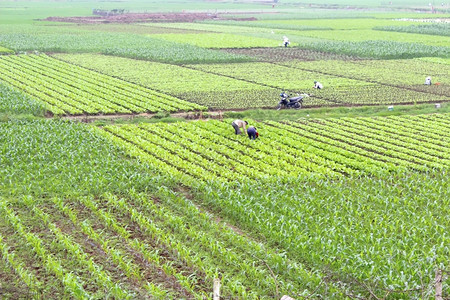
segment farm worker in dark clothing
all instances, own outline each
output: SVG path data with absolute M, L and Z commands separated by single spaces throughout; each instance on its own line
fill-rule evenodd
M 316 81 L 314 81 L 314 85 L 313 88 L 320 89 L 324 88 L 323 87 L 323 86 L 320 82 Z
M 250 126 L 247 130 L 248 137 L 253 140 L 255 140 L 259 135 L 256 128 L 254 126 Z
M 288 46 L 290 43 L 289 39 L 285 36 L 283 38 L 283 44 L 285 47 L 289 47 Z
M 235 133 L 236 135 L 241 134 L 240 128 L 244 128 L 243 129 L 245 133 L 246 127 L 247 124 L 248 126 L 248 122 L 246 121 L 241 120 L 237 119 L 232 122 L 232 125 L 235 130 Z
M 431 77 L 429 76 L 427 77 L 426 77 L 425 81 L 425 85 L 431 85 Z

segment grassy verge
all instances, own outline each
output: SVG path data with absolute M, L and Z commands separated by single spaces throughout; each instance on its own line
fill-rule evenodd
M 393 106 L 393 111 L 388 109 L 389 105 L 377 106 L 343 107 L 332 107 L 314 108 L 295 110 L 284 110 L 256 109 L 241 111 L 228 111 L 220 113 L 215 111 L 202 114 L 202 118 L 217 118 L 220 116 L 224 118 L 239 118 L 243 119 L 247 118 L 259 121 L 270 120 L 276 121 L 287 120 L 296 120 L 302 118 L 329 118 L 352 117 L 386 116 L 405 115 L 415 115 L 437 113 L 450 113 L 450 103 L 440 103 L 441 107 L 436 109 L 434 102 L 425 104 L 407 105 L 397 105 Z M 171 115 L 168 113 L 161 112 L 153 115 L 133 117 L 128 116 L 109 118 L 88 118 L 88 122 L 95 126 L 103 126 L 113 124 L 159 123 L 170 123 L 188 120 L 199 117 L 191 114 L 182 115 L 182 114 Z M 0 122 L 15 120 L 30 121 L 43 118 L 29 114 L 15 114 L 11 113 L 0 113 Z M 87 119 L 80 119 L 81 123 Z
M 414 115 L 436 113 L 446 113 L 450 112 L 450 107 L 449 103 L 441 103 L 441 108 L 435 108 L 435 103 L 426 103 L 428 104 L 405 105 L 397 105 L 393 106 L 393 110 L 388 110 L 388 105 L 378 106 L 346 107 L 331 108 L 331 107 L 294 110 L 266 110 L 260 109 L 235 112 L 231 111 L 223 113 L 225 118 L 248 118 L 256 120 L 272 120 L 276 121 L 285 120 L 296 120 L 300 118 L 328 118 L 351 117 L 387 116 L 398 115 Z

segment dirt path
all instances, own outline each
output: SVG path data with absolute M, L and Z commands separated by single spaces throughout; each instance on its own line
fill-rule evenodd
M 62 116 L 59 118 L 66 120 L 71 120 L 83 122 L 88 123 L 96 121 L 105 120 L 117 120 L 121 119 L 130 120 L 137 118 L 153 118 L 159 114 L 155 113 L 142 113 L 140 114 L 109 114 L 105 115 L 101 114 L 97 115 L 72 115 Z M 216 118 L 221 118 L 224 111 L 209 111 L 207 112 L 183 112 L 177 113 L 167 114 L 167 117 L 190 119 Z M 47 116 L 47 118 L 53 118 L 53 116 Z M 236 109 L 232 111 L 237 111 Z

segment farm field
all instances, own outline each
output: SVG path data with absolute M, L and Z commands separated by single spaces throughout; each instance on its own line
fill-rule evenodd
M 449 180 L 450 158 L 450 7 L 444 3 L 432 6 L 417 0 L 380 1 L 324 0 L 278 2 L 178 0 L 74 1 L 0 1 L 0 296 L 5 299 L 281 299 L 286 295 L 296 299 L 448 299 L 450 295 L 450 187 Z M 304 95 L 302 109 L 276 109 L 281 92 Z M 259 136 L 255 141 L 235 133 L 231 123 L 238 118 L 257 128 Z M 324 85 L 324 89 L 313 89 L 315 79 Z M 282 45 L 284 35 L 290 37 L 288 48 Z M 432 85 L 424 85 L 426 76 L 431 76 Z
M 442 121 L 425 118 L 414 118 L 406 123 L 414 126 L 402 127 L 407 118 L 395 118 L 384 120 L 371 119 L 308 121 L 291 123 L 263 122 L 257 124 L 258 132 L 270 141 L 262 144 L 236 136 L 230 136 L 231 120 L 224 122 L 215 121 L 186 123 L 109 126 L 103 127 L 109 136 L 120 143 L 130 154 L 140 152 L 150 161 L 154 161 L 161 166 L 163 173 L 174 168 L 182 171 L 182 177 L 187 176 L 187 181 L 208 180 L 233 181 L 238 177 L 254 180 L 274 175 L 286 180 L 305 176 L 334 177 L 366 174 L 375 175 L 407 169 L 422 171 L 429 169 L 445 169 L 450 167 L 450 157 L 448 137 L 447 115 Z M 420 127 L 430 128 L 430 132 L 422 131 L 423 135 L 433 139 L 436 145 L 420 145 L 421 141 L 413 136 Z M 389 129 L 392 136 L 379 137 L 381 132 Z M 395 132 L 408 132 L 406 137 Z M 173 153 L 174 158 L 168 154 Z
M 400 60 L 390 60 L 373 62 L 369 60 L 346 61 L 334 60 L 305 62 L 293 61 L 272 63 L 268 62 L 223 64 L 198 64 L 177 66 L 158 63 L 87 54 L 74 55 L 58 54 L 56 58 L 78 65 L 92 68 L 99 72 L 111 75 L 119 73 L 121 78 L 159 91 L 163 91 L 182 99 L 213 108 L 227 109 L 264 107 L 268 108 L 276 106 L 279 92 L 285 90 L 291 93 L 307 93 L 313 95 L 304 101 L 305 107 L 374 104 L 405 103 L 418 103 L 450 100 L 449 77 L 450 66 L 444 64 L 424 62 L 420 60 L 412 60 L 407 63 Z M 424 77 L 417 72 L 424 66 L 436 75 L 436 80 L 441 85 L 423 86 Z M 327 88 L 317 92 L 312 88 L 313 80 L 320 80 Z M 152 72 L 159 72 L 158 78 L 148 77 Z M 403 75 L 402 68 L 413 70 Z M 133 69 L 127 68 L 133 63 Z M 177 77 L 171 76 L 175 72 Z
M 24 90 L 31 96 L 41 101 L 53 115 L 70 114 L 79 114 L 86 113 L 90 114 L 103 113 L 136 113 L 166 111 L 178 111 L 201 110 L 206 108 L 135 85 L 114 78 L 61 62 L 44 55 L 21 55 L 17 56 L 5 56 L 0 58 L 0 65 L 2 69 L 1 79 L 14 87 Z
M 231 125 L 217 121 L 173 124 L 108 126 L 102 129 L 61 121 L 10 122 L 1 124 L 3 150 L 2 191 L 2 255 L 22 286 L 23 293 L 103 297 L 107 295 L 142 297 L 147 293 L 157 297 L 203 297 L 209 294 L 213 277 L 221 275 L 223 296 L 276 298 L 277 293 L 307 295 L 315 290 L 332 298 L 341 298 L 347 293 L 365 293 L 364 288 L 350 282 L 347 287 L 339 287 L 339 280 L 346 282 L 348 277 L 363 280 L 374 289 L 379 285 L 394 290 L 416 288 L 422 293 L 431 293 L 431 280 L 422 286 L 422 280 L 435 274 L 432 266 L 446 266 L 449 221 L 445 218 L 448 196 L 447 172 L 449 115 L 437 116 L 347 119 L 330 119 L 325 122 L 299 122 L 298 126 L 316 128 L 308 131 L 278 123 L 257 124 L 261 129 L 261 138 L 274 141 L 269 145 L 240 136 L 230 138 Z M 205 213 L 192 203 L 193 196 L 203 208 L 219 214 L 235 226 L 247 231 L 248 235 L 239 234 L 223 223 L 217 224 L 210 213 Z M 356 131 L 363 127 L 365 134 L 359 140 L 349 141 L 350 131 L 335 138 L 344 124 Z M 443 136 L 432 142 L 424 142 L 437 134 L 430 126 L 418 140 L 416 132 L 428 124 L 442 129 Z M 328 137 L 319 134 L 322 127 L 336 127 Z M 362 253 L 353 260 L 336 260 L 336 256 L 347 256 Z M 309 135 L 309 144 L 302 143 L 303 136 L 292 133 L 302 131 Z M 177 189 L 178 181 L 194 189 L 190 192 Z M 377 139 L 377 133 L 384 130 L 389 132 L 383 142 Z M 426 198 L 428 210 L 416 210 Z M 35 254 L 37 258 L 34 269 L 27 268 Z M 426 244 L 427 236 L 434 236 L 436 244 Z M 269 270 L 277 274 L 277 290 Z M 408 255 L 401 254 L 411 247 L 418 249 Z M 345 204 L 346 210 L 337 214 L 337 207 Z M 403 271 L 402 276 L 391 274 L 392 269 Z M 158 277 L 147 272 L 160 269 Z M 328 278 L 331 274 L 340 278 L 337 282 Z M 254 186 L 256 182 L 265 183 L 265 188 Z M 363 156 L 371 146 L 371 157 Z M 136 159 L 123 160 L 124 154 Z M 234 176 L 250 180 L 234 180 Z M 389 157 L 394 148 L 396 157 Z M 329 202 L 330 197 L 341 200 Z M 358 172 L 369 176 L 355 176 Z M 92 163 L 101 167 L 92 169 Z M 379 196 L 372 195 L 375 188 Z

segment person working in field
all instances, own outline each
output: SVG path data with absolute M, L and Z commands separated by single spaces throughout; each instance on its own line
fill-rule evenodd
M 285 36 L 283 38 L 283 44 L 285 47 L 289 47 L 288 46 L 290 43 L 289 39 Z
M 322 89 L 323 87 L 323 86 L 320 82 L 316 81 L 314 81 L 314 85 L 313 88 L 318 89 Z
M 235 134 L 237 135 L 242 133 L 241 132 L 240 128 L 243 128 L 244 132 L 246 131 L 246 125 L 248 125 L 248 122 L 246 121 L 241 120 L 237 119 L 232 122 L 232 125 L 235 130 Z
M 250 126 L 247 130 L 248 137 L 252 140 L 254 140 L 259 137 L 259 135 L 257 131 L 256 127 L 252 126 Z
M 426 76 L 425 83 L 423 84 L 427 85 L 431 85 L 432 83 L 431 82 L 431 78 L 429 75 L 427 78 Z

